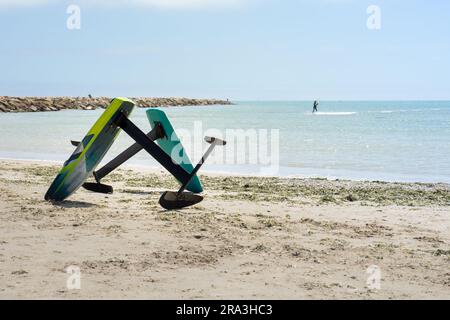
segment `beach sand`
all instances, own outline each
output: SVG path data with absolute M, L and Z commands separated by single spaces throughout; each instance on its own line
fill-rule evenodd
M 116 187 L 113 195 L 94 194 L 81 189 L 60 205 L 43 201 L 44 194 L 61 166 L 53 163 L 0 160 L 0 298 L 29 298 L 84 299 L 89 298 L 190 299 L 412 299 L 450 298 L 450 186 L 443 184 L 400 184 L 377 182 L 330 181 L 322 179 L 285 179 L 208 175 L 202 176 L 206 191 L 204 201 L 194 207 L 174 212 L 164 211 L 157 202 L 161 192 L 178 186 L 172 177 L 159 170 L 137 170 L 130 167 L 120 170 L 103 181 Z M 69 290 L 66 285 L 69 275 L 65 272 L 68 266 L 78 266 L 81 271 L 81 290 Z M 367 287 L 369 266 L 377 266 L 381 276 L 378 289 Z

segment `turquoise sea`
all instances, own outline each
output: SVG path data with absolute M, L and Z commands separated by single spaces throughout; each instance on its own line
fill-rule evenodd
M 279 129 L 279 168 L 270 174 L 282 176 L 317 177 L 362 180 L 437 182 L 450 183 L 450 101 L 321 101 L 319 107 L 319 113 L 312 115 L 312 101 L 277 102 L 273 101 L 242 101 L 233 106 L 201 106 L 164 108 L 176 129 L 191 132 L 200 125 L 204 131 L 212 128 L 225 135 L 227 129 L 240 129 L 244 130 Z M 103 111 L 101 110 L 86 111 L 69 110 L 56 112 L 34 113 L 0 113 L 0 157 L 18 159 L 65 160 L 73 150 L 69 140 L 80 140 Z M 205 167 L 205 171 L 212 171 L 243 174 L 263 174 L 260 163 L 224 163 L 221 150 Z M 183 139 L 194 163 L 201 157 L 201 147 L 206 148 L 205 144 L 195 148 L 193 142 L 201 137 Z M 150 129 L 145 116 L 145 109 L 136 109 L 131 118 L 145 133 Z M 108 156 L 108 160 L 129 145 L 132 141 L 122 132 Z M 236 148 L 249 159 L 255 151 L 246 142 L 238 141 L 225 148 Z M 137 165 L 158 166 L 142 151 L 131 163 Z

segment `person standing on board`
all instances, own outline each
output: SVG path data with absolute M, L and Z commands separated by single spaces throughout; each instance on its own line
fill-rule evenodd
M 314 102 L 313 109 L 312 113 L 313 111 L 313 113 L 318 112 L 318 109 L 317 108 L 319 104 L 317 100 L 315 100 Z

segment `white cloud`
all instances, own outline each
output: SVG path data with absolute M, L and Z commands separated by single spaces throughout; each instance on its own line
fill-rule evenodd
M 209 7 L 231 7 L 239 5 L 248 0 L 88 0 L 83 0 L 79 1 L 73 0 L 74 4 L 105 6 L 111 6 L 146 7 L 151 8 L 174 9 L 206 8 Z M 0 0 L 0 7 L 4 8 L 19 7 L 25 7 L 40 6 L 58 2 L 57 0 Z M 61 1 L 66 3 L 69 1 Z

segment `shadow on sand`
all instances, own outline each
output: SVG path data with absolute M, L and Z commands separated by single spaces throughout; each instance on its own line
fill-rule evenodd
M 52 203 L 56 206 L 62 207 L 65 208 L 89 208 L 97 206 L 96 204 L 88 203 L 89 202 L 77 201 L 66 200 L 62 202 L 58 202 Z

